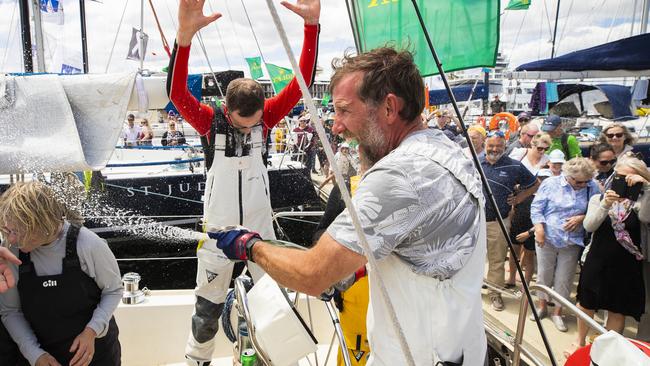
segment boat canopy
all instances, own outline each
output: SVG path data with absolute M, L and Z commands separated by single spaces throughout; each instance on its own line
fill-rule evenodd
M 543 79 L 552 80 L 620 77 L 637 77 L 650 75 L 650 34 L 643 34 L 626 38 L 589 48 L 572 52 L 555 58 L 535 61 L 518 66 L 514 72 L 505 74 L 508 78 L 521 79 Z
M 451 103 L 447 90 L 446 89 L 429 90 L 429 105 L 439 105 Z M 460 102 L 468 100 L 472 91 L 474 83 L 469 84 L 465 84 L 453 87 L 452 90 L 456 100 Z M 483 83 L 478 83 L 472 96 L 472 100 L 483 99 L 488 98 L 488 90 Z
M 583 114 L 592 115 L 600 115 L 606 118 L 616 120 L 627 120 L 636 118 L 633 113 L 631 107 L 631 93 L 630 88 L 622 85 L 608 84 L 589 85 L 581 84 L 558 84 L 557 88 L 558 92 L 559 101 L 550 108 L 550 113 L 568 117 L 578 117 Z

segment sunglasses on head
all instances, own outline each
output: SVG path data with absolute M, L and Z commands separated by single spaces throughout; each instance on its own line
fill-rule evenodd
M 492 130 L 494 131 L 490 131 L 487 133 L 487 137 L 492 137 L 496 136 L 500 137 L 505 138 L 505 134 L 503 131 L 497 130 Z
M 610 160 L 605 160 L 599 161 L 599 164 L 603 166 L 609 165 L 613 165 L 616 164 L 617 160 L 618 159 L 614 159 Z
M 608 133 L 606 134 L 605 134 L 607 138 L 615 138 L 613 137 L 620 138 L 621 138 L 625 135 L 622 133 Z

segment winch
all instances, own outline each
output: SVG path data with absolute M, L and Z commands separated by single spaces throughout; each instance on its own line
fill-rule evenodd
M 134 272 L 130 272 L 123 275 L 122 281 L 124 289 L 122 300 L 123 304 L 136 304 L 140 303 L 144 301 L 145 293 L 139 289 L 139 282 L 141 278 L 139 274 Z

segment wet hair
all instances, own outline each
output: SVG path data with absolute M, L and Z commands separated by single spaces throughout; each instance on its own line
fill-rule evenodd
M 359 72 L 363 74 L 362 79 L 358 86 L 357 95 L 365 103 L 375 107 L 384 100 L 390 92 L 404 101 L 404 106 L 399 112 L 400 117 L 409 122 L 414 122 L 424 108 L 425 103 L 424 86 L 422 78 L 418 69 L 414 62 L 413 55 L 408 51 L 398 51 L 391 47 L 382 47 L 357 55 L 346 53 L 343 58 L 332 60 L 333 73 L 330 83 L 330 94 L 345 76 Z
M 635 154 L 631 152 L 627 152 L 620 157 L 617 162 L 616 167 L 628 167 L 634 170 L 637 174 L 641 176 L 648 181 L 650 181 L 650 171 L 648 171 L 648 168 L 644 161 L 638 158 Z
M 0 226 L 6 226 L 9 222 L 19 227 L 24 236 L 18 239 L 20 242 L 33 233 L 39 231 L 45 235 L 49 235 L 55 232 L 63 222 L 66 212 L 66 208 L 64 204 L 56 198 L 53 190 L 44 183 L 36 182 L 19 182 L 12 185 L 0 198 Z
M 575 178 L 575 174 L 576 175 L 580 174 L 586 177 L 593 177 L 595 173 L 595 169 L 588 159 L 583 157 L 576 157 L 569 160 L 563 164 L 562 168 L 562 172 L 567 176 Z
M 609 130 L 616 127 L 623 129 L 624 139 L 624 145 L 633 145 L 636 139 L 632 135 L 629 130 L 626 126 L 620 123 L 613 123 L 608 126 L 602 129 L 601 133 L 599 137 L 599 142 L 601 143 L 608 144 L 606 135 Z
M 237 111 L 241 117 L 248 117 L 253 115 L 258 111 L 264 109 L 264 89 L 259 83 L 251 79 L 245 78 L 241 78 L 233 80 L 229 84 L 226 93 L 226 105 L 229 111 L 233 112 Z
M 615 152 L 612 146 L 606 143 L 600 143 L 598 144 L 594 144 L 590 149 L 590 158 L 593 160 L 597 160 L 600 156 L 600 154 L 607 151 L 611 151 L 612 153 L 616 153 Z

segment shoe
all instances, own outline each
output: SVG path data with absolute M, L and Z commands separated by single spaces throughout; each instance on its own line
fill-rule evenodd
M 567 332 L 568 329 L 565 324 L 562 318 L 562 316 L 558 315 L 551 315 L 551 319 L 558 331 L 563 332 Z
M 545 318 L 548 314 L 547 312 L 547 308 L 539 309 L 536 308 L 539 316 L 540 320 Z M 531 321 L 535 321 L 535 319 L 534 315 L 531 311 L 529 320 L 530 319 Z
M 494 310 L 497 311 L 503 311 L 504 309 L 504 304 L 501 296 L 499 295 L 492 295 L 494 296 L 490 297 L 491 301 L 491 305 Z
M 506 283 L 505 286 L 506 289 L 512 289 L 517 287 L 518 286 L 514 283 Z

